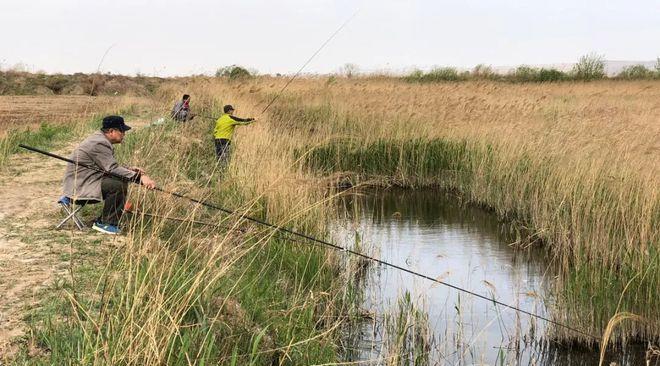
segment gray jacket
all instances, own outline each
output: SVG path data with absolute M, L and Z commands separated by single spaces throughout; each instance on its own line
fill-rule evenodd
M 185 108 L 185 104 L 183 100 L 179 100 L 181 101 L 176 102 L 173 108 L 172 107 L 171 116 L 172 118 L 178 121 L 186 121 L 189 111 Z
M 139 179 L 138 173 L 121 166 L 117 162 L 114 156 L 114 151 L 112 145 L 102 132 L 98 131 L 83 141 L 73 152 L 70 159 L 85 165 L 95 166 L 107 172 L 113 173 L 130 180 L 135 180 Z M 68 163 L 66 170 L 63 183 L 64 195 L 77 200 L 95 200 L 102 201 L 101 182 L 104 174 L 94 170 L 70 163 Z

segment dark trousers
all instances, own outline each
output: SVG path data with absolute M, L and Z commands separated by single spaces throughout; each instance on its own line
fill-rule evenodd
M 231 142 L 227 139 L 215 139 L 215 150 L 217 158 L 221 163 L 225 163 L 229 160 L 230 146 Z
M 102 194 L 104 201 L 104 205 L 100 221 L 105 224 L 118 225 L 120 219 L 122 214 L 127 194 L 128 186 L 127 182 L 114 177 L 104 177 L 101 184 Z

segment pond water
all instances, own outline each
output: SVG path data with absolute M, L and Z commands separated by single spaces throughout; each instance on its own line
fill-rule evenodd
M 410 269 L 516 307 L 548 317 L 548 305 L 553 302 L 549 291 L 553 273 L 543 250 L 515 249 L 510 245 L 514 240 L 503 233 L 505 228 L 492 213 L 473 206 L 461 205 L 458 199 L 450 194 L 431 190 L 410 190 L 392 189 L 364 194 L 354 194 L 339 200 L 345 215 L 333 225 L 334 240 L 360 246 L 360 250 L 371 254 L 382 260 Z M 345 360 L 376 364 L 387 364 L 393 354 L 407 354 L 414 359 L 417 349 L 426 350 L 429 358 L 420 358 L 417 363 L 460 365 L 584 365 L 598 364 L 598 351 L 573 350 L 544 341 L 545 322 L 452 289 L 386 266 L 371 266 L 361 281 L 362 294 L 361 305 L 368 319 L 346 330 Z M 609 354 L 606 363 L 615 362 L 621 365 L 644 365 L 644 349 L 634 348 Z M 417 310 L 418 318 L 412 317 L 411 304 Z

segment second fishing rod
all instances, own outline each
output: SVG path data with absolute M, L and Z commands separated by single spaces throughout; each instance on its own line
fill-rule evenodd
M 287 81 L 284 85 L 269 101 L 257 117 L 257 119 L 261 118 L 264 114 L 286 90 L 296 78 L 298 78 L 303 71 L 313 60 L 330 42 L 334 37 L 338 34 L 356 17 L 360 10 L 356 10 L 342 25 L 331 34 L 309 58 L 302 65 Z M 204 119 L 216 120 L 219 118 L 210 115 L 198 114 L 197 116 Z

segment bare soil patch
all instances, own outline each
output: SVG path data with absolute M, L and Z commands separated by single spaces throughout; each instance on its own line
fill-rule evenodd
M 0 138 L 10 129 L 23 128 L 33 128 L 44 122 L 57 124 L 64 123 L 88 117 L 100 109 L 104 109 L 116 102 L 117 97 L 62 96 L 0 96 Z

